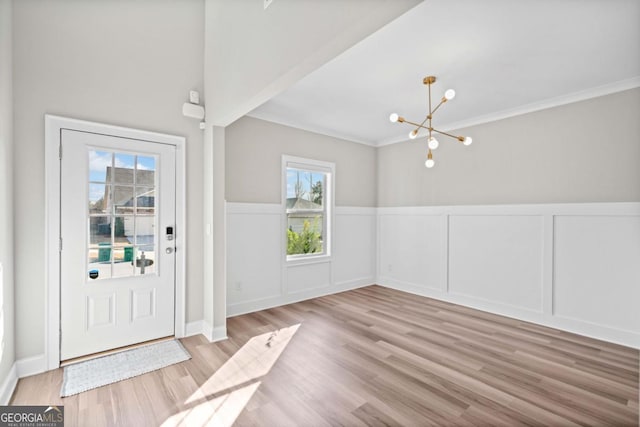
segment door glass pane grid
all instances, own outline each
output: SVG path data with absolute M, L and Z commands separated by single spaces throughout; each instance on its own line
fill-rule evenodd
M 155 212 L 155 187 L 141 186 L 137 185 L 135 189 L 136 205 L 136 214 L 141 215 L 153 215 Z
M 89 237 L 87 252 L 89 281 L 115 277 L 127 277 L 145 274 L 155 274 L 156 209 L 155 211 L 156 157 L 99 150 L 89 150 L 89 193 L 88 197 L 89 217 Z

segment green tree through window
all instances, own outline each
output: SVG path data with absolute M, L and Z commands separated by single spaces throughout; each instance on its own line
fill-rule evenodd
M 310 164 L 308 169 L 303 166 L 307 166 L 297 162 L 293 164 L 287 164 L 284 172 L 286 177 L 286 186 L 287 244 L 287 258 L 309 255 L 319 255 L 328 254 L 327 241 L 328 217 L 326 188 L 331 175 L 332 169 L 328 168 L 323 168 Z

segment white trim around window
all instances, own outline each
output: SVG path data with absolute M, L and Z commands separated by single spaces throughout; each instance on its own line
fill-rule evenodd
M 333 230 L 335 203 L 334 197 L 335 191 L 335 163 L 286 155 L 282 155 L 281 188 L 282 236 L 283 236 L 282 253 L 284 265 L 297 265 L 331 261 L 333 250 Z M 292 256 L 287 255 L 287 237 L 286 233 L 288 228 L 287 203 L 287 170 L 291 168 L 300 170 L 324 173 L 326 178 L 323 190 L 323 251 L 319 254 L 311 254 Z

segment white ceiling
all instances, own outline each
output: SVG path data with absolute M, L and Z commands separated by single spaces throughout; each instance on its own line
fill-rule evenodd
M 406 140 L 411 127 L 389 122 L 389 113 L 396 112 L 409 120 L 420 122 L 426 116 L 427 88 L 422 83 L 423 76 L 436 75 L 438 80 L 432 87 L 435 103 L 449 87 L 456 90 L 456 98 L 442 107 L 434 116 L 433 126 L 444 131 L 634 87 L 640 86 L 640 0 L 427 0 L 304 78 L 288 89 L 251 112 L 251 116 L 375 146 Z

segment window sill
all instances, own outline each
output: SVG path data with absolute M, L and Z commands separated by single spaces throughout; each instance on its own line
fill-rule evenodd
M 285 264 L 287 267 L 291 267 L 303 265 L 314 264 L 328 263 L 332 261 L 332 255 L 324 255 L 312 256 L 308 256 L 297 258 L 297 257 L 285 259 Z

